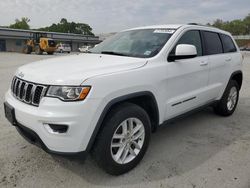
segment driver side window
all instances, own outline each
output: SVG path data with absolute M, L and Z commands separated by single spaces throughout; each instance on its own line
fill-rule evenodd
M 201 41 L 200 32 L 197 30 L 190 30 L 192 31 L 187 31 L 179 40 L 175 46 L 170 53 L 170 55 L 175 55 L 176 46 L 180 44 L 187 44 L 194 45 L 196 47 L 197 51 L 197 56 L 202 56 L 202 45 Z

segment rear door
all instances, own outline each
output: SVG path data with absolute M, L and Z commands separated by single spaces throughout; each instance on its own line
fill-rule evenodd
M 208 96 L 210 100 L 217 100 L 220 95 L 230 76 L 230 62 L 232 59 L 232 57 L 224 52 L 223 47 L 222 40 L 220 34 L 215 32 L 207 31 L 203 31 L 202 34 L 205 48 L 204 52 L 207 57 L 208 57 L 209 63 L 209 94 Z
M 203 51 L 202 44 L 201 35 L 199 30 L 190 30 L 185 32 L 177 41 L 169 55 L 175 54 L 175 49 L 178 44 L 190 44 L 195 46 L 197 50 L 197 57 L 193 58 L 177 60 L 168 63 L 167 72 L 167 83 L 166 94 L 167 92 L 166 101 L 166 106 L 167 104 L 166 113 L 166 119 L 169 119 L 179 115 L 199 106 L 207 102 L 206 94 L 208 82 L 208 57 L 203 56 Z
M 242 54 L 238 51 L 237 50 L 236 44 L 235 43 L 231 37 L 231 36 L 224 34 L 220 34 L 221 39 L 222 41 L 224 52 L 227 57 L 226 60 L 227 58 L 227 63 L 230 64 L 238 65 L 241 64 L 242 60 Z

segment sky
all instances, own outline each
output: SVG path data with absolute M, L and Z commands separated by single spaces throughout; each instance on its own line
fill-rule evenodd
M 205 24 L 209 22 L 212 22 L 218 18 L 225 20 L 242 19 L 250 13 L 250 0 L 152 0 L 72 0 L 0 0 L 0 25 L 7 26 L 14 22 L 16 18 L 27 17 L 31 20 L 30 25 L 32 29 L 51 25 L 53 23 L 58 23 L 61 18 L 65 18 L 69 21 L 79 22 L 88 24 L 92 27 L 95 34 L 115 32 L 134 27 L 149 25 L 164 24 L 194 23 L 200 23 Z

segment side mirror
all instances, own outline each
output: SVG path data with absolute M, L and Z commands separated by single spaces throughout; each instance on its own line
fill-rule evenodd
M 173 55 L 169 57 L 172 61 L 180 59 L 184 59 L 193 58 L 197 56 L 197 50 L 195 46 L 194 45 L 184 44 L 180 44 L 176 46 L 175 55 Z

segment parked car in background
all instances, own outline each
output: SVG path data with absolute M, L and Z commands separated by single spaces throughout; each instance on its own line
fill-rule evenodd
M 68 44 L 64 44 L 60 43 L 59 45 L 58 43 L 57 50 L 55 51 L 62 53 L 67 52 L 65 53 L 70 53 L 71 51 L 71 46 Z
M 239 48 L 241 49 L 239 50 L 244 51 L 250 51 L 250 46 L 244 46 Z
M 92 50 L 92 47 L 90 46 L 83 46 L 79 48 L 79 51 L 85 53 L 89 52 L 91 48 Z

